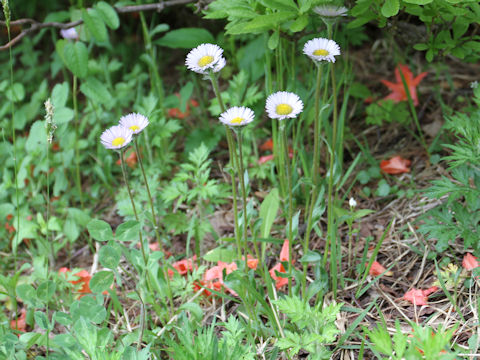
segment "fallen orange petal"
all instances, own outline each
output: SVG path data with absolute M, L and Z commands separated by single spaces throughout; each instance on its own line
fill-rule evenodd
M 272 138 L 270 138 L 264 142 L 260 147 L 260 150 L 265 151 L 269 150 L 272 151 L 273 149 L 273 142 Z
M 269 155 L 266 155 L 259 158 L 258 163 L 260 165 L 272 160 L 273 160 L 274 156 L 273 154 Z
M 17 317 L 17 319 L 11 320 L 10 325 L 10 326 L 12 330 L 16 330 L 22 332 L 26 332 L 26 311 L 23 307 L 20 311 L 20 316 Z
M 390 174 L 398 174 L 411 172 L 409 167 L 411 163 L 411 161 L 406 159 L 404 159 L 400 156 L 396 156 L 388 160 L 382 160 L 380 164 L 380 167 L 383 172 Z
M 414 288 L 404 294 L 403 299 L 404 299 L 410 302 L 415 305 L 427 305 L 428 298 L 427 297 L 422 290 L 416 289 Z
M 277 263 L 273 268 L 269 270 L 270 276 L 271 274 L 272 279 L 274 279 L 276 283 L 276 288 L 279 289 L 288 284 L 288 278 L 284 278 L 277 275 L 276 272 L 281 273 L 286 273 L 285 269 L 281 263 Z
M 380 81 L 391 90 L 390 94 L 383 99 L 386 100 L 392 100 L 395 102 L 408 101 L 408 97 L 402 80 L 401 73 L 405 80 L 406 85 L 408 89 L 412 100 L 414 104 L 414 106 L 418 106 L 419 103 L 417 93 L 417 87 L 421 81 L 428 73 L 424 72 L 420 73 L 417 77 L 414 78 L 412 73 L 408 66 L 401 64 L 399 64 L 395 70 L 395 77 L 397 82 L 395 83 L 385 80 Z
M 388 276 L 392 276 L 394 272 L 390 271 L 385 272 L 386 268 L 377 261 L 374 261 L 369 271 L 369 274 L 372 276 L 378 276 L 384 273 L 384 272 L 386 273 L 384 275 Z
M 467 270 L 469 271 L 474 269 L 480 266 L 477 260 L 477 258 L 470 253 L 467 253 L 464 257 L 462 262 L 462 266 Z
M 282 248 L 280 254 L 280 261 L 284 262 L 285 261 L 289 261 L 289 240 L 287 239 L 286 238 L 282 246 Z M 292 262 L 293 264 L 293 261 Z

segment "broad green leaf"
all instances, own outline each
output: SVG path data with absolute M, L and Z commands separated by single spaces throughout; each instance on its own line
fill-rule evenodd
M 35 311 L 34 316 L 35 322 L 41 329 L 46 330 L 47 330 L 49 326 L 49 322 L 47 318 L 45 313 L 41 311 Z
M 112 97 L 104 83 L 100 82 L 97 78 L 93 77 L 88 77 L 80 86 L 80 91 L 91 100 L 102 104 L 106 104 L 111 101 Z
M 115 10 L 112 6 L 107 3 L 103 1 L 101 1 L 94 5 L 94 6 L 98 12 L 98 13 L 107 26 L 112 29 L 116 29 L 119 27 L 120 21 L 119 23 L 119 18 Z
M 297 12 L 298 10 L 297 6 L 293 0 L 259 0 L 259 2 L 267 8 L 279 10 L 292 11 Z
M 12 87 L 8 87 L 5 93 L 7 99 L 11 101 L 16 102 L 22 101 L 25 97 L 25 90 L 24 86 L 20 83 L 14 83 Z
M 306 14 L 299 16 L 292 24 L 289 29 L 293 32 L 298 32 L 303 30 L 308 24 L 309 18 L 307 14 Z
M 116 230 L 115 237 L 117 240 L 122 241 L 131 241 L 133 240 L 138 241 L 139 239 L 140 224 L 138 221 L 134 220 L 130 220 L 119 225 Z
M 98 11 L 94 9 L 89 9 L 88 11 L 82 8 L 82 18 L 84 21 L 86 27 L 93 37 L 99 42 L 103 42 L 107 41 L 108 37 L 107 29 L 106 28 L 105 23 Z
M 31 127 L 29 133 L 25 146 L 27 152 L 29 153 L 36 152 L 41 150 L 46 149 L 47 140 L 47 136 L 45 126 L 45 121 L 41 120 L 36 120 Z
M 291 19 L 295 16 L 295 12 L 288 12 L 284 11 L 282 12 L 278 12 L 270 14 L 262 15 L 258 16 L 252 20 L 245 24 L 244 31 L 247 32 L 257 32 L 269 29 L 275 28 L 279 25 L 286 21 Z
M 402 0 L 406 3 L 414 4 L 419 5 L 425 5 L 430 3 L 434 1 L 432 0 Z
M 46 302 L 50 301 L 54 294 L 56 289 L 56 285 L 53 281 L 49 280 L 41 283 L 37 289 L 36 293 L 38 298 L 43 301 Z
M 67 82 L 63 82 L 63 83 L 55 85 L 52 91 L 52 93 L 51 100 L 56 112 L 57 109 L 65 106 L 68 99 L 69 91 L 69 86 Z
M 215 39 L 213 35 L 207 30 L 202 28 L 181 28 L 181 29 L 169 31 L 168 33 L 161 38 L 155 41 L 156 44 L 167 47 L 172 48 L 179 48 L 190 49 L 195 47 L 203 43 L 214 43 Z
M 112 285 L 114 279 L 114 275 L 113 272 L 109 271 L 100 271 L 96 273 L 95 273 L 89 283 L 91 291 L 94 293 L 101 293 L 101 292 L 109 290 L 111 285 Z
M 274 50 L 277 48 L 279 41 L 279 31 L 277 30 L 275 30 L 269 38 L 268 41 L 268 47 L 270 50 Z
M 233 261 L 236 257 L 236 251 L 235 251 L 231 249 L 224 249 L 222 248 L 218 247 L 213 249 L 206 253 L 203 257 L 206 261 L 215 262 L 221 261 L 229 263 Z
M 103 220 L 93 219 L 87 225 L 87 229 L 92 237 L 93 238 L 98 241 L 108 241 L 112 239 L 113 239 L 113 233 L 111 228 L 109 224 Z
M 306 254 L 305 253 L 299 261 L 303 263 L 303 262 L 307 263 L 316 262 L 320 262 L 322 259 L 322 255 L 319 253 L 314 251 L 308 250 Z
M 37 298 L 37 294 L 34 287 L 32 285 L 26 284 L 21 284 L 17 286 L 16 291 L 18 296 L 26 305 L 34 307 L 38 305 L 39 305 L 38 299 Z
M 119 251 L 114 247 L 109 245 L 105 245 L 100 249 L 99 254 L 99 260 L 102 265 L 106 268 L 112 269 L 116 269 L 119 263 L 121 255 Z
M 78 41 L 74 43 L 69 42 L 64 45 L 63 50 L 63 58 L 64 62 L 67 67 L 73 74 L 79 78 L 83 78 L 87 76 L 88 70 L 88 52 L 86 46 L 82 42 Z
M 273 188 L 263 201 L 261 205 L 260 210 L 259 216 L 262 220 L 261 229 L 261 238 L 269 238 L 271 228 L 276 218 L 278 212 L 280 201 L 278 189 Z
M 399 9 L 399 0 L 385 0 L 385 2 L 382 7 L 381 10 L 382 15 L 388 18 L 394 16 L 398 13 Z

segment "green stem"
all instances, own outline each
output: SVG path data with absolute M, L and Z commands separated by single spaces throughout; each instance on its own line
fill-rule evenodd
M 46 257 L 47 267 L 47 295 L 49 292 L 49 283 L 48 281 L 49 277 L 50 257 L 54 258 L 55 254 L 54 249 L 54 242 L 49 243 L 49 228 L 48 223 L 49 225 L 50 207 L 50 197 L 49 174 L 49 167 L 50 169 L 49 163 L 50 159 L 49 158 L 49 142 L 47 139 L 46 146 L 46 151 L 47 169 L 46 176 L 47 188 L 46 211 L 46 226 L 45 230 L 46 232 L 45 236 L 46 240 L 46 245 L 51 244 L 51 254 Z M 49 349 L 50 327 L 48 324 L 46 332 L 46 358 L 49 359 Z M 47 299 L 46 304 L 46 316 L 49 324 L 49 302 Z M 46 135 L 48 137 L 48 131 Z
M 318 173 L 320 166 L 320 156 L 319 145 L 321 133 L 320 104 L 320 97 L 321 79 L 322 69 L 319 63 L 317 66 L 317 75 L 314 105 L 315 116 L 314 123 L 314 150 L 311 175 L 312 183 L 312 194 L 309 198 L 309 202 L 307 220 L 307 228 L 306 226 L 303 248 L 304 255 L 309 249 L 309 243 L 311 231 L 313 226 L 312 222 L 313 216 L 313 211 L 316 204 L 316 200 L 318 193 L 319 185 Z M 305 293 L 306 289 L 306 276 L 308 263 L 303 263 L 303 275 L 302 292 Z
M 78 143 L 80 134 L 79 133 L 79 124 L 78 115 L 77 92 L 77 78 L 74 74 L 73 79 L 73 85 L 72 92 L 74 112 L 75 134 L 75 142 L 74 146 L 75 152 L 76 179 L 77 190 L 80 198 L 81 209 L 84 209 L 83 194 L 81 185 L 80 168 L 79 150 Z
M 159 245 L 160 251 L 164 251 L 161 239 L 158 230 L 158 224 L 152 196 L 150 190 L 145 172 L 143 165 L 143 162 L 141 158 L 136 137 L 134 139 L 134 144 L 137 157 L 140 167 L 144 180 L 148 196 L 152 214 L 154 228 L 157 241 Z
M 335 225 L 333 208 L 334 204 L 333 182 L 334 178 L 334 168 L 336 148 L 337 126 L 337 120 L 338 116 L 337 111 L 337 105 L 336 86 L 333 63 L 330 68 L 331 74 L 333 97 L 333 117 L 332 134 L 330 150 L 329 176 L 328 181 L 328 192 L 327 196 L 328 200 L 327 225 L 327 240 L 325 249 L 323 265 L 325 266 L 327 261 L 329 246 L 331 242 L 330 266 L 332 286 L 334 296 L 336 299 L 337 285 L 337 252 L 336 233 L 334 227 Z
M 292 175 L 290 169 L 288 149 L 287 136 L 285 126 L 286 128 L 286 124 L 282 123 L 286 120 L 281 120 L 280 129 L 284 151 L 285 158 L 284 163 L 287 181 L 288 191 L 288 232 L 289 248 L 288 271 L 289 275 L 288 280 L 289 289 L 289 293 L 290 297 L 292 293 L 292 268 L 293 270 L 292 261 L 293 233 L 293 205 L 292 182 Z
M 226 134 L 229 152 L 229 157 L 232 164 L 230 167 L 230 174 L 232 186 L 233 207 L 234 219 L 235 235 L 237 250 L 238 258 L 241 259 L 242 255 L 241 248 L 241 244 L 240 233 L 238 223 L 237 193 L 237 188 L 234 170 L 236 167 L 236 155 L 234 141 L 232 131 L 229 127 L 225 125 Z M 225 106 L 222 99 L 217 80 L 214 73 L 210 71 L 210 79 L 222 113 L 226 111 Z
M 137 213 L 136 208 L 131 190 L 127 177 L 125 166 L 124 155 L 124 149 L 120 149 L 120 157 L 122 172 L 125 184 L 126 184 L 133 211 L 134 213 L 135 218 L 139 223 L 139 218 Z M 145 266 L 147 266 L 147 261 L 148 261 L 145 250 L 141 230 L 139 230 L 139 236 L 141 248 L 142 255 L 145 263 Z

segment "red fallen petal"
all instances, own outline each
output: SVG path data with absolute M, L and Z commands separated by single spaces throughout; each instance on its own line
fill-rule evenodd
M 276 283 L 276 288 L 279 289 L 288 284 L 288 278 L 284 278 L 277 276 L 276 272 L 282 273 L 286 273 L 285 269 L 281 263 L 277 263 L 273 268 L 269 270 L 270 276 L 271 274 L 272 279 L 274 279 Z
M 196 100 L 192 99 L 190 99 L 190 105 L 192 105 L 194 107 L 198 107 L 199 105 L 199 104 Z
M 272 138 L 270 138 L 264 142 L 260 147 L 260 150 L 265 151 L 269 150 L 272 151 L 273 149 L 273 142 Z
M 82 270 L 73 275 L 79 277 L 79 279 L 74 281 L 71 281 L 72 284 L 77 284 L 82 283 L 82 286 L 78 292 L 84 294 L 91 293 L 91 289 L 89 287 L 89 281 L 90 281 L 92 277 L 86 270 Z
M 193 270 L 194 264 L 196 260 L 196 256 L 195 254 L 192 258 L 186 259 L 181 260 L 173 263 L 172 265 L 175 269 L 180 275 L 185 275 L 189 272 Z M 170 277 L 173 276 L 173 271 L 168 269 L 168 273 Z
M 263 156 L 259 158 L 258 163 L 260 165 L 272 160 L 274 157 L 274 155 L 273 154 L 269 155 Z
M 386 268 L 379 263 L 378 261 L 374 261 L 369 271 L 369 274 L 372 276 L 378 276 L 382 274 L 386 271 Z M 384 275 L 389 276 L 393 275 L 393 271 L 389 271 L 384 274 Z
M 52 145 L 52 151 L 56 151 L 60 150 L 60 147 L 58 143 L 54 142 Z
M 258 259 L 253 258 L 249 253 L 247 256 L 247 266 L 251 269 L 256 270 L 256 269 L 258 265 Z M 242 261 L 243 260 L 246 258 L 242 257 Z
M 11 329 L 13 330 L 17 330 L 21 332 L 26 332 L 26 311 L 23 307 L 20 311 L 20 316 L 17 317 L 17 319 L 11 320 L 10 325 Z
M 404 295 L 403 298 L 404 299 L 412 303 L 412 304 L 421 306 L 423 305 L 427 305 L 428 303 L 427 304 L 428 299 L 423 290 L 421 290 L 413 288 Z
M 477 258 L 470 253 L 467 253 L 464 257 L 462 262 L 462 266 L 467 270 L 469 271 L 474 269 L 480 266 L 477 260 Z
M 411 85 L 418 86 L 421 81 L 425 77 L 426 77 L 427 74 L 428 76 L 428 72 L 423 72 L 418 75 L 418 76 L 413 79 L 412 83 L 413 84 Z
M 280 261 L 284 262 L 285 261 L 289 261 L 289 240 L 287 239 L 285 239 L 280 254 Z M 292 262 L 293 264 L 293 261 Z
M 13 215 L 12 214 L 8 214 L 6 217 L 7 221 L 10 221 L 13 217 Z
M 365 104 L 366 103 L 373 103 L 374 100 L 372 96 L 370 96 L 364 99 Z
M 410 168 L 409 167 L 411 163 L 411 161 L 403 158 L 399 156 L 396 156 L 388 160 L 382 160 L 380 164 L 380 167 L 383 172 L 390 174 L 398 174 L 410 172 Z
M 425 290 L 423 290 L 424 295 L 427 296 L 428 296 L 433 293 L 439 290 L 440 289 L 436 286 L 433 286 Z
M 408 101 L 408 97 L 403 84 L 402 79 L 400 72 L 402 73 L 409 91 L 410 95 L 415 106 L 419 105 L 416 88 L 422 80 L 427 74 L 426 72 L 420 73 L 417 77 L 413 78 L 413 75 L 407 65 L 399 64 L 395 71 L 395 77 L 397 82 L 393 83 L 385 80 L 381 80 L 382 83 L 390 89 L 393 92 L 383 99 L 390 99 L 396 102 L 404 101 Z
M 60 273 L 64 273 L 64 274 L 71 271 L 70 270 L 70 269 L 66 267 L 63 267 L 58 270 L 59 272 Z

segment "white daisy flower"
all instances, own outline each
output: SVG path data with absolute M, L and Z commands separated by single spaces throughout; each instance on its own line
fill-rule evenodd
M 250 108 L 246 107 L 239 107 L 235 106 L 235 107 L 230 108 L 221 114 L 219 120 L 224 124 L 230 126 L 243 126 L 248 124 L 254 120 L 255 114 Z
M 347 15 L 348 10 L 346 7 L 333 5 L 331 4 L 328 4 L 324 5 L 318 6 L 313 9 L 314 12 L 323 17 L 328 18 L 334 18 Z
M 205 43 L 191 50 L 187 56 L 185 63 L 188 69 L 201 74 L 206 74 L 210 69 L 214 72 L 218 72 L 225 66 L 226 62 L 223 56 L 223 50 L 218 45 Z
M 138 113 L 132 113 L 121 117 L 119 121 L 119 125 L 125 127 L 129 129 L 134 133 L 132 134 L 137 134 L 141 132 L 145 127 L 149 125 L 149 123 L 148 118 Z
M 61 36 L 65 39 L 70 40 L 78 40 L 79 38 L 79 36 L 75 28 L 73 27 L 66 29 L 61 29 L 60 32 Z
M 335 56 L 340 55 L 340 47 L 335 41 L 323 38 L 314 38 L 306 43 L 304 46 L 303 53 L 308 56 L 315 61 L 322 61 L 335 62 Z
M 295 118 L 303 109 L 303 103 L 300 99 L 296 94 L 289 92 L 281 91 L 272 94 L 267 98 L 266 105 L 266 109 L 268 116 L 272 119 L 277 119 L 282 120 L 288 118 Z
M 118 125 L 117 126 L 113 126 L 103 132 L 100 138 L 102 144 L 105 148 L 110 149 L 120 149 L 126 146 L 131 142 L 133 133 L 131 129 Z

